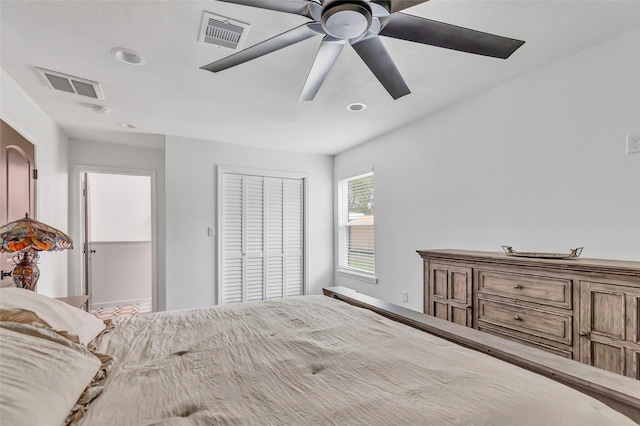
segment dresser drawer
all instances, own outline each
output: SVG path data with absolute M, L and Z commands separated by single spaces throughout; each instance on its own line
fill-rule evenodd
M 519 332 L 568 345 L 572 345 L 572 315 L 566 315 L 505 303 L 478 298 L 478 323 L 487 323 L 507 329 L 515 330 Z
M 559 344 L 555 345 L 551 345 L 548 343 L 556 343 L 544 340 L 540 341 L 531 339 L 531 335 L 518 333 L 511 330 L 506 330 L 500 327 L 497 327 L 490 324 L 483 323 L 477 328 L 479 330 L 502 337 L 530 346 L 561 356 L 568 359 L 572 359 L 574 358 L 572 346 Z
M 543 277 L 531 275 L 519 274 L 513 274 L 501 272 L 479 270 L 477 274 L 478 290 L 480 294 L 489 294 L 513 298 L 521 300 L 570 309 L 572 308 L 572 281 L 563 279 Z

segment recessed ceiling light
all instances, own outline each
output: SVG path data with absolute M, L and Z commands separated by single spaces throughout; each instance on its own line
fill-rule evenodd
M 136 52 L 130 49 L 119 47 L 111 49 L 111 53 L 114 57 L 122 62 L 133 65 L 140 65 L 146 61 Z
M 346 109 L 352 112 L 358 112 L 363 110 L 367 108 L 366 104 L 362 103 L 351 103 L 353 104 L 349 104 L 346 108 L 348 108 Z
M 111 109 L 108 108 L 108 107 L 97 105 L 93 105 L 92 107 L 92 111 L 98 114 L 105 115 L 107 115 L 111 113 Z
M 134 129 L 138 126 L 136 126 L 132 124 L 120 122 L 118 125 L 123 128 L 130 129 Z

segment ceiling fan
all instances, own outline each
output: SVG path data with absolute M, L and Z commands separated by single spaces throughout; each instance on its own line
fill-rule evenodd
M 384 46 L 379 35 L 481 55 L 506 59 L 525 42 L 398 12 L 429 0 L 219 0 L 226 2 L 300 15 L 312 21 L 200 68 L 213 72 L 219 72 L 318 35 L 325 35 L 298 100 L 313 100 L 345 44 L 349 43 L 393 98 L 397 99 L 411 93 Z

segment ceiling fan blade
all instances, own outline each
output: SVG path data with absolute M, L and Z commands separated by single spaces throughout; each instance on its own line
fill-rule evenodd
M 411 93 L 379 37 L 375 36 L 371 36 L 363 39 L 352 44 L 354 49 L 393 98 L 397 99 L 405 95 Z
M 325 79 L 335 62 L 345 43 L 343 40 L 327 36 L 323 40 L 318 51 L 313 64 L 299 98 L 299 101 L 310 101 L 314 99 Z
M 382 6 L 390 12 L 388 13 L 394 13 L 425 2 L 429 0 L 371 0 L 371 3 L 375 3 Z
M 218 0 L 224 2 L 271 10 L 300 15 L 315 20 L 319 20 L 322 12 L 322 6 L 313 0 Z
M 319 34 L 312 29 L 315 23 L 309 23 L 300 26 L 255 45 L 222 59 L 199 68 L 213 72 L 218 72 L 249 61 L 275 51 L 315 36 Z
M 397 13 L 386 17 L 380 18 L 381 28 L 379 35 L 465 52 L 504 59 L 508 58 L 512 53 L 526 42 L 491 34 L 428 19 L 402 13 Z

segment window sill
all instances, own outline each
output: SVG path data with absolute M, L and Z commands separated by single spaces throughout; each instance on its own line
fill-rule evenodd
M 377 276 L 363 274 L 356 272 L 342 269 L 336 271 L 336 275 L 342 277 L 359 280 L 372 284 L 377 284 L 378 280 Z

